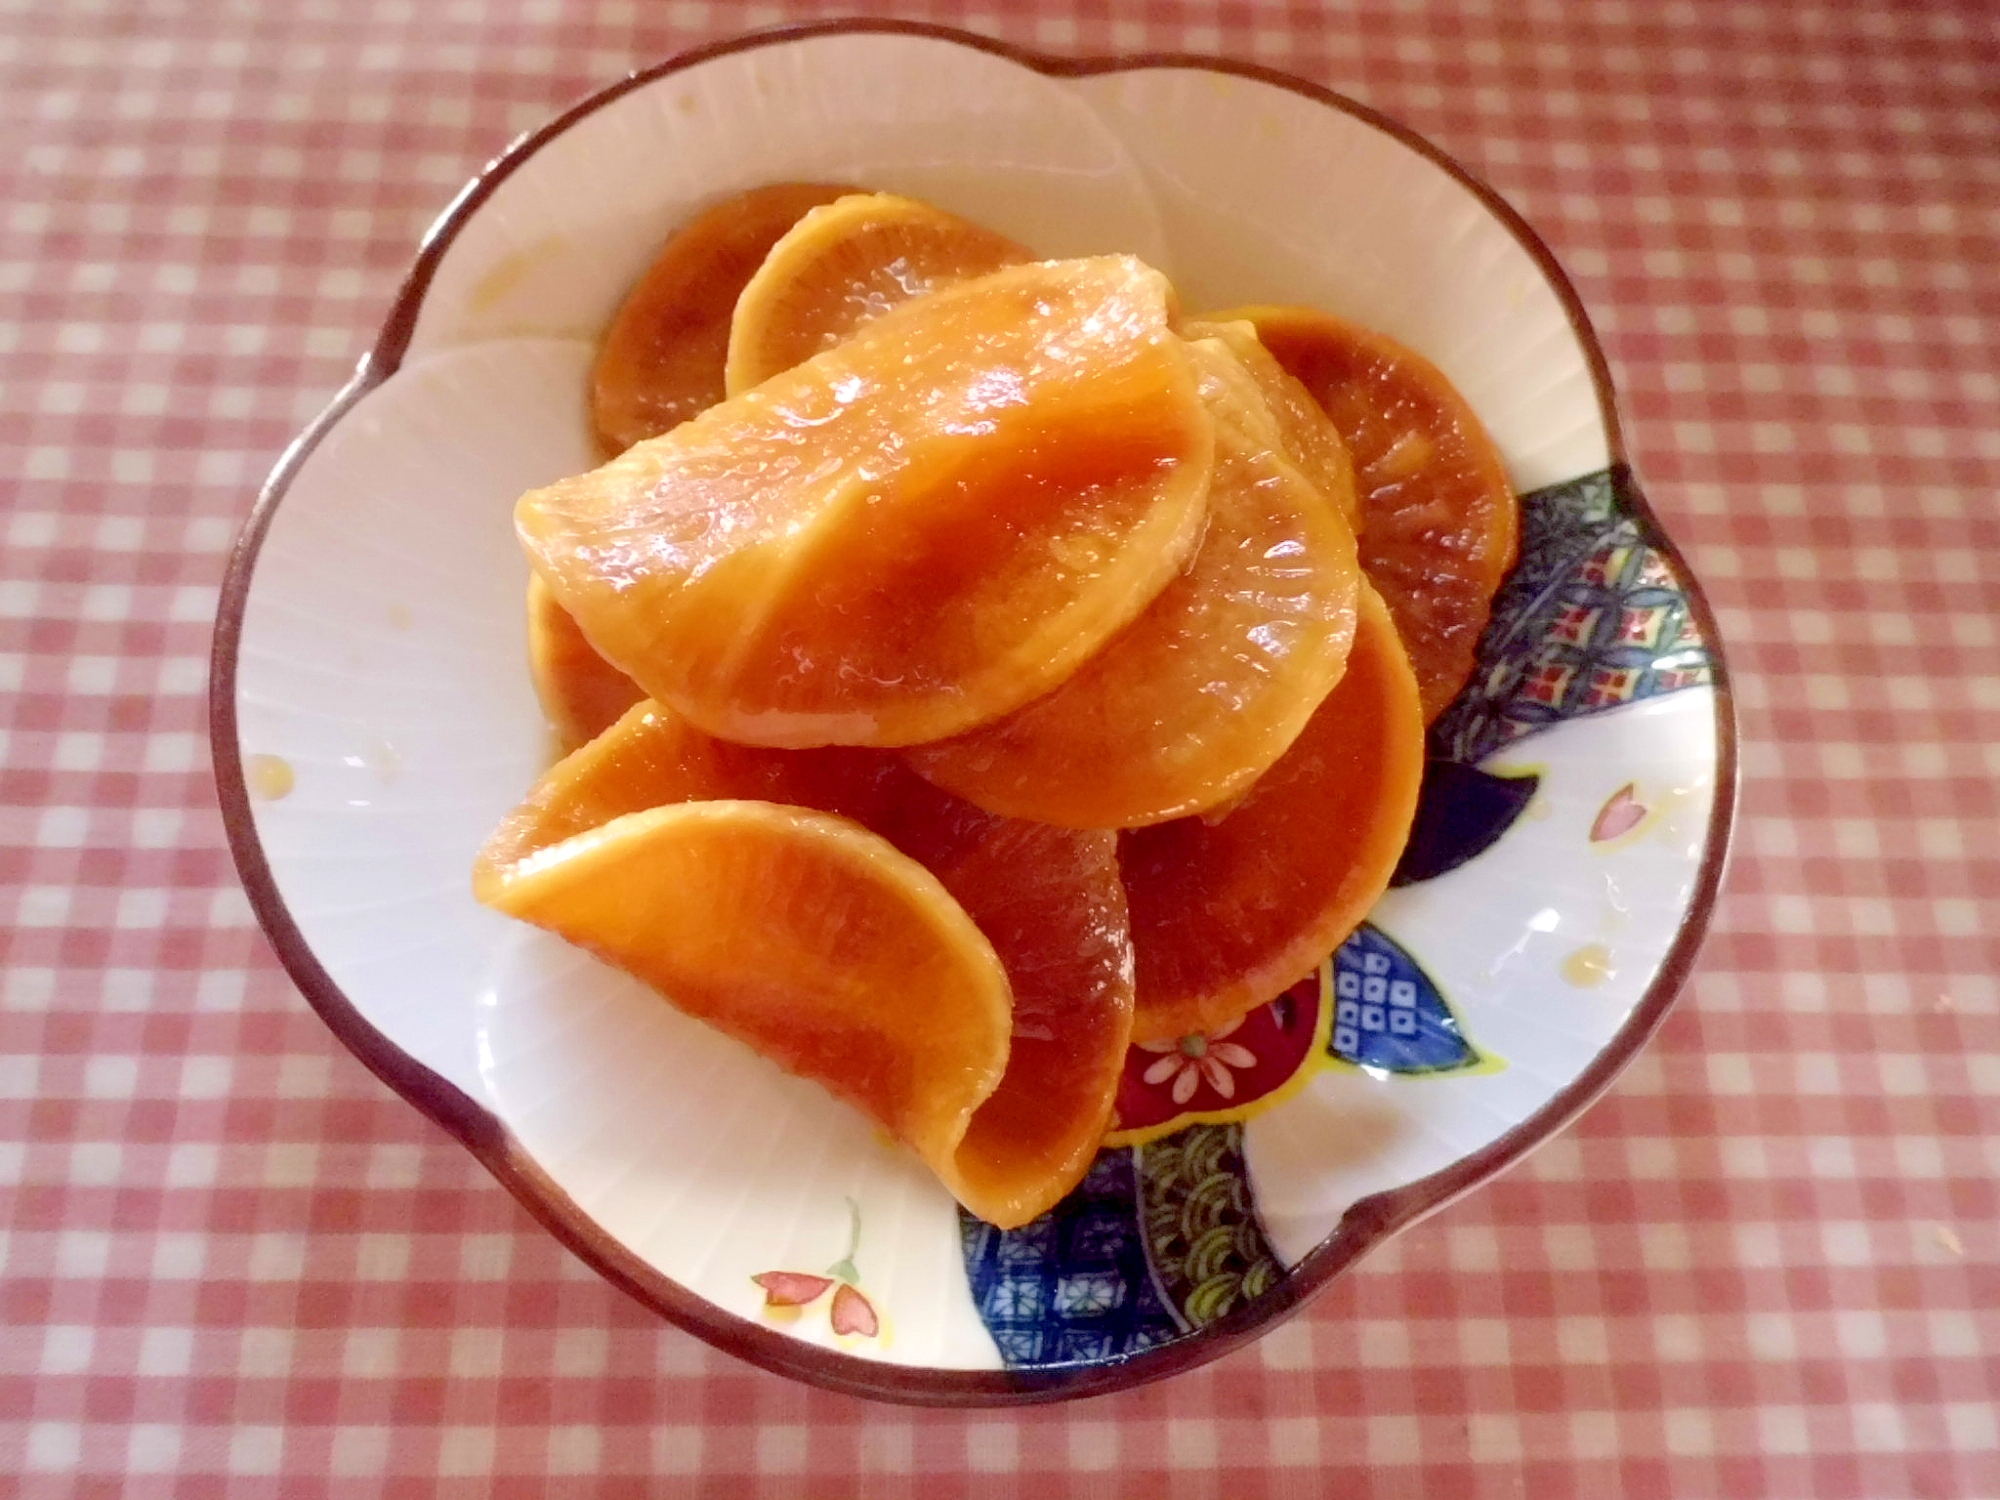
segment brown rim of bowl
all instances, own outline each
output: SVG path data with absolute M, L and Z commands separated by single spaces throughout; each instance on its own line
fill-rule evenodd
M 716 1347 L 768 1370 L 844 1393 L 925 1406 L 1010 1406 L 1113 1392 L 1192 1368 L 1238 1348 L 1299 1307 L 1390 1234 L 1441 1208 L 1557 1133 L 1604 1091 L 1660 1025 L 1691 970 L 1722 882 L 1737 791 L 1737 730 L 1733 697 L 1713 612 L 1681 554 L 1666 535 L 1630 473 L 1606 359 L 1574 288 L 1539 235 L 1495 191 L 1430 142 L 1374 109 L 1307 81 L 1249 62 L 1171 53 L 1076 59 L 1050 57 L 943 25 L 855 18 L 757 31 L 689 50 L 600 90 L 515 141 L 466 185 L 426 233 L 380 335 L 346 386 L 283 453 L 235 541 L 220 597 L 210 676 L 210 740 L 219 800 L 233 856 L 253 909 L 287 972 L 333 1032 L 385 1083 L 456 1137 L 533 1216 L 570 1250 L 642 1304 Z M 633 90 L 695 65 L 739 51 L 843 33 L 918 36 L 964 45 L 1057 78 L 1161 68 L 1217 71 L 1285 89 L 1379 129 L 1444 169 L 1477 196 L 1529 252 L 1562 302 L 1589 364 L 1614 468 L 1625 472 L 1627 496 L 1687 591 L 1714 663 L 1717 790 L 1692 901 L 1656 976 L 1619 1032 L 1586 1068 L 1541 1109 L 1483 1148 L 1424 1179 L 1356 1201 L 1331 1233 L 1266 1294 L 1197 1331 L 1139 1354 L 1099 1363 L 1017 1370 L 977 1371 L 895 1365 L 827 1350 L 727 1313 L 659 1272 L 606 1233 L 536 1164 L 497 1118 L 450 1082 L 398 1049 L 366 1020 L 321 966 L 283 902 L 256 834 L 237 735 L 236 665 L 255 559 L 278 506 L 306 458 L 347 411 L 399 367 L 432 277 L 459 230 L 496 187 L 535 152 L 583 118 Z

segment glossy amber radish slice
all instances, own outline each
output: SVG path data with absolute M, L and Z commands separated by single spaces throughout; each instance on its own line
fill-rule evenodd
M 1389 338 L 1308 308 L 1253 306 L 1217 317 L 1252 322 L 1265 346 L 1322 404 L 1351 451 L 1361 503 L 1361 564 L 1390 607 L 1418 677 L 1427 721 L 1436 717 L 1468 681 L 1493 596 L 1517 556 L 1519 529 L 1517 500 L 1498 451 L 1465 400 L 1433 364 Z
M 539 576 L 531 574 L 527 595 L 528 640 L 531 675 L 539 700 L 564 753 L 571 752 L 597 736 L 644 696 L 635 683 L 604 660 L 586 640 L 572 618 L 556 602 Z
M 678 1008 L 738 1038 L 795 1074 L 812 1078 L 861 1109 L 952 1181 L 967 1129 L 1006 1071 L 1013 1009 L 1008 979 L 991 944 L 934 876 L 879 836 L 836 816 L 756 800 L 680 803 L 627 814 L 481 877 L 477 892 L 486 903 L 584 947 L 668 996 Z
M 737 300 L 729 338 L 726 385 L 729 395 L 738 394 L 846 339 L 863 323 L 912 298 L 1034 258 L 1029 251 L 997 233 L 919 201 L 888 194 L 856 194 L 808 212 L 779 239 Z
M 1301 382 L 1291 375 L 1263 345 L 1253 324 L 1241 321 L 1225 322 L 1192 319 L 1183 324 L 1182 335 L 1190 340 L 1219 338 L 1255 379 L 1273 419 L 1276 444 L 1358 534 L 1362 525 L 1353 465 L 1345 443 L 1331 419 Z
M 893 753 L 844 747 L 789 752 L 717 741 L 658 704 L 645 703 L 550 772 L 489 842 L 474 877 L 482 889 L 543 850 L 631 813 L 666 803 L 723 798 L 771 800 L 837 812 L 867 826 L 931 871 L 991 941 L 1013 986 L 1012 1043 L 1004 1076 L 966 1128 L 948 1185 L 974 1213 L 1006 1228 L 1025 1223 L 1060 1200 L 1087 1170 L 1108 1120 L 1132 1022 L 1130 934 L 1113 833 L 1067 831 L 987 814 L 919 780 Z
M 1160 1041 L 1219 1028 L 1273 998 L 1306 975 L 1350 933 L 1385 890 L 1408 836 L 1423 768 L 1424 728 L 1415 678 L 1383 601 L 1364 585 L 1359 626 L 1344 676 L 1288 751 L 1225 817 L 1184 819 L 1124 834 L 1120 854 L 1131 911 L 1138 994 L 1135 1041 Z
M 1012 1052 L 1001 1084 L 976 1114 L 960 1151 L 958 1197 L 978 1216 L 1006 1229 L 1025 1223 L 1054 1207 L 1084 1177 L 1108 1126 L 1131 1034 L 1133 995 L 1129 922 L 1114 833 L 1075 831 L 981 814 L 961 802 L 955 815 L 926 817 L 922 836 L 912 828 L 901 843 L 935 871 L 992 942 L 1012 982 L 1015 1000 Z
M 737 297 L 771 248 L 805 212 L 855 190 L 838 184 L 782 183 L 750 190 L 709 208 L 674 234 L 620 308 L 602 342 L 592 375 L 592 417 L 600 449 L 607 458 L 642 440 L 665 432 L 723 399 L 730 324 Z
M 1213 430 L 1185 344 L 1167 329 L 1167 282 L 1128 256 L 1019 266 L 912 301 L 864 326 L 854 338 L 588 473 L 524 495 L 515 518 L 532 563 L 596 647 L 651 695 L 723 738 L 770 745 L 911 744 L 965 731 L 1051 690 L 1140 612 L 1177 573 L 1198 539 L 1213 460 Z
M 1353 635 L 1358 581 L 1355 540 L 1345 521 L 1275 446 L 1274 420 L 1253 377 L 1220 340 L 1190 344 L 1202 376 L 1201 391 L 1216 424 L 1216 458 L 1205 537 L 1189 568 L 1165 588 L 1150 608 L 1051 694 L 968 734 L 905 752 L 925 777 L 992 811 L 1070 827 L 1131 828 L 1201 811 L 1239 795 L 1284 753 L 1341 674 Z

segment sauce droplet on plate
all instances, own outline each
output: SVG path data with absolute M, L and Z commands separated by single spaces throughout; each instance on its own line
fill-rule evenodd
M 247 757 L 245 767 L 248 784 L 253 795 L 264 800 L 279 800 L 289 794 L 295 786 L 295 774 L 291 765 L 281 757 L 264 753 L 258 753 Z
M 1604 943 L 1591 943 L 1578 948 L 1567 956 L 1560 965 L 1560 974 L 1566 982 L 1579 988 L 1594 988 L 1615 976 L 1616 970 L 1611 951 Z

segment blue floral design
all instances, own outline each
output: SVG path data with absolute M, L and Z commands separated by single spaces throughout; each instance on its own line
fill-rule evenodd
M 1083 1182 L 1053 1210 L 1021 1228 L 1004 1232 L 961 1211 L 963 1249 L 975 1305 L 1008 1367 L 1040 1367 L 1120 1358 L 1178 1337 L 1185 1329 L 1160 1295 L 1147 1262 L 1134 1151 L 1121 1148 L 1100 1153 Z
M 1470 769 L 1494 750 L 1553 723 L 1711 680 L 1712 666 L 1685 593 L 1661 543 L 1633 500 L 1631 475 L 1621 466 L 1522 497 L 1521 559 L 1496 599 L 1473 680 L 1433 726 L 1425 795 L 1431 826 L 1397 883 L 1432 879 L 1491 848 L 1532 799 L 1534 778 L 1499 778 Z M 1057 1207 L 1020 1230 L 1003 1231 L 961 1213 L 963 1249 L 974 1305 L 1010 1369 L 1112 1361 L 1177 1339 L 1258 1298 L 1283 1279 L 1281 1266 L 1258 1224 L 1239 1123 L 1196 1125 L 1148 1145 L 1102 1151 L 1083 1182 Z M 1332 957 L 1335 1011 L 1326 1052 L 1341 1062 L 1387 1074 L 1438 1075 L 1494 1066 L 1467 1038 L 1450 1004 L 1413 955 L 1365 922 Z
M 1328 1048 L 1330 1055 L 1356 1066 L 1401 1074 L 1433 1074 L 1479 1068 L 1485 1061 L 1465 1037 L 1457 1019 L 1438 988 L 1412 956 L 1373 925 L 1364 922 L 1334 954 L 1335 1013 Z
M 1688 597 L 1628 495 L 1633 480 L 1622 466 L 1522 497 L 1521 560 L 1498 596 L 1478 653 L 1476 676 L 1431 729 L 1433 754 L 1470 765 L 1513 740 L 1560 721 L 1712 681 L 1712 666 Z

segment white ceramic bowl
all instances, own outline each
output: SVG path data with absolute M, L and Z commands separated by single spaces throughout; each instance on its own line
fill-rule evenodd
M 427 237 L 375 350 L 273 473 L 238 544 L 218 621 L 212 707 L 217 776 L 238 862 L 258 915 L 304 994 L 369 1067 L 458 1136 L 569 1246 L 640 1299 L 717 1344 L 771 1368 L 839 1388 L 916 1402 L 992 1402 L 1101 1392 L 1189 1366 L 1259 1332 L 1388 1234 L 1519 1158 L 1587 1104 L 1653 1031 L 1686 972 L 1720 877 L 1734 792 L 1733 723 L 1710 615 L 1625 466 L 1604 360 L 1573 291 L 1519 216 L 1434 148 L 1365 108 L 1289 77 L 1206 59 L 1055 62 L 933 27 L 842 23 L 743 39 L 679 58 L 603 91 L 513 146 L 460 194 Z M 593 464 L 583 395 L 593 340 L 670 228 L 720 195 L 779 179 L 849 180 L 930 199 L 1053 255 L 1132 250 L 1170 272 L 1190 309 L 1263 301 L 1312 303 L 1376 327 L 1430 355 L 1481 413 L 1526 497 L 1522 563 L 1501 598 L 1473 685 L 1437 727 L 1424 878 L 1395 890 L 1317 977 L 1243 1023 L 1225 1079 L 1135 1052 L 1119 1107 L 1130 1134 L 1055 1213 L 1008 1235 L 967 1220 L 923 1169 L 845 1108 L 552 937 L 480 908 L 468 889 L 473 851 L 546 765 L 550 743 L 524 670 L 523 563 L 509 515 L 519 492 Z M 782 1269 L 831 1278 L 827 1296 L 774 1312 L 752 1276 Z M 876 1312 L 873 1336 L 833 1313 L 842 1281 Z

